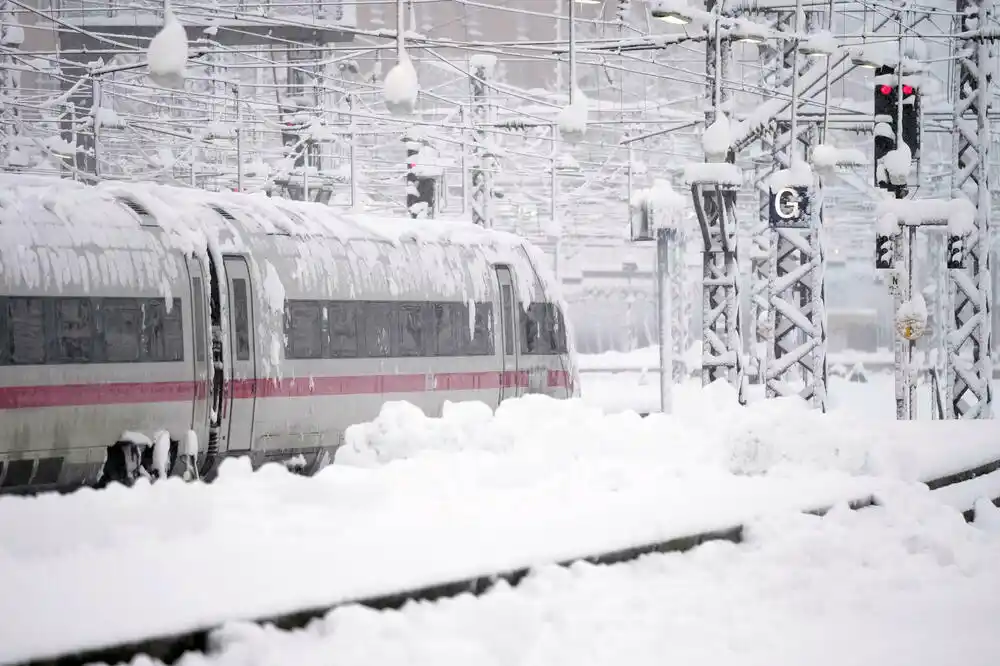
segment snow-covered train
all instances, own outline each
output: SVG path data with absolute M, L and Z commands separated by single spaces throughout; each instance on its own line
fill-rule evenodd
M 182 465 L 209 477 L 226 456 L 249 456 L 255 465 L 282 460 L 310 474 L 331 460 L 349 425 L 374 418 L 386 400 L 408 400 L 432 415 L 447 401 L 478 400 L 494 406 L 506 398 L 532 392 L 567 398 L 577 392 L 578 382 L 565 314 L 537 250 L 520 238 L 458 222 L 376 218 L 313 204 L 230 193 L 212 193 L 152 184 L 104 183 L 98 186 L 8 178 L 0 181 L 0 493 L 69 488 L 166 474 Z

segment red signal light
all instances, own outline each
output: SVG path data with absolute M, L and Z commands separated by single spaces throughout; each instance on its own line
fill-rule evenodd
M 914 93 L 914 89 L 912 86 L 908 85 L 903 85 L 902 89 L 905 96 L 906 95 L 910 95 Z
M 879 92 L 883 95 L 890 95 L 892 91 L 892 87 L 888 85 L 881 85 L 879 89 Z M 905 92 L 905 87 L 904 90 Z

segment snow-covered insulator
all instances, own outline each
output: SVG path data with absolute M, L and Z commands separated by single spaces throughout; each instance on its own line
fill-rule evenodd
M 187 38 L 184 26 L 178 22 L 172 11 L 168 8 L 165 13 L 163 26 L 150 42 L 147 54 L 150 79 L 157 85 L 166 88 L 182 88 L 184 83 L 186 62 L 188 55 L 188 47 Z
M 403 56 L 397 64 L 387 74 L 384 82 L 383 93 L 384 102 L 390 114 L 397 116 L 409 116 L 415 111 L 419 92 L 419 85 L 416 71 L 408 56 L 404 52 Z
M 581 142 L 584 138 L 587 130 L 588 118 L 587 100 L 578 90 L 572 102 L 561 110 L 557 119 L 560 137 L 568 143 L 573 144 Z

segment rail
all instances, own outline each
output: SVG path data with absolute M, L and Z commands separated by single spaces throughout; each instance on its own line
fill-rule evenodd
M 254 618 L 254 622 L 287 630 L 299 628 L 339 607 L 350 605 L 359 605 L 376 610 L 399 609 L 409 601 L 432 601 L 464 594 L 481 595 L 501 581 L 516 587 L 536 566 L 525 566 L 372 597 L 342 600 L 338 602 L 304 609 L 294 612 Z M 29 666 L 67 666 L 92 663 L 130 663 L 137 655 L 145 654 L 169 664 L 176 663 L 187 651 L 206 652 L 212 648 L 212 635 L 217 627 L 211 626 L 173 634 L 55 657 L 25 662 Z M 713 541 L 742 542 L 744 529 L 741 523 L 726 527 L 640 545 L 577 557 L 553 563 L 558 566 L 570 566 L 576 563 L 611 564 L 626 562 L 651 553 L 686 552 L 702 544 Z M 973 483 L 988 475 L 1000 473 L 1000 458 L 949 473 L 924 482 L 933 491 Z M 875 496 L 857 497 L 847 503 L 852 509 L 858 510 L 877 505 Z M 991 487 L 991 502 L 1000 507 L 1000 478 Z M 804 514 L 824 515 L 831 507 L 803 509 Z M 965 520 L 971 522 L 974 518 L 974 507 L 962 511 Z

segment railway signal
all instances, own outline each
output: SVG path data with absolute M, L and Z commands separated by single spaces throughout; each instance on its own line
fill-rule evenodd
M 894 248 L 894 238 L 890 235 L 876 234 L 875 244 L 876 248 L 875 266 L 877 270 L 889 270 L 893 268 Z
M 888 153 L 896 148 L 897 137 L 901 135 L 911 154 L 911 159 L 915 161 L 919 160 L 920 143 L 920 104 L 921 97 L 919 87 L 912 82 L 904 82 L 900 87 L 895 68 L 890 66 L 882 66 L 876 69 L 874 92 L 874 129 L 875 185 L 880 188 L 896 192 L 900 187 L 889 182 L 886 171 L 877 167 Z
M 412 218 L 435 218 L 436 188 L 436 178 L 420 175 L 419 157 L 421 150 L 425 145 L 422 140 L 407 134 L 402 140 L 406 143 L 407 155 L 406 196 L 407 211 Z

